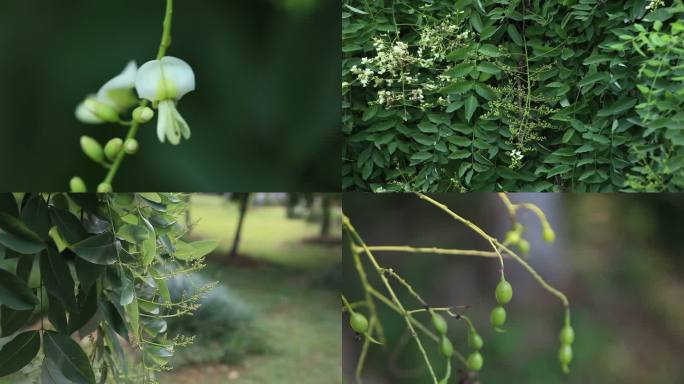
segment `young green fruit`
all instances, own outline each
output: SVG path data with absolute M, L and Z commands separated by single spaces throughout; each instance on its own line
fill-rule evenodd
M 70 181 L 70 188 L 71 192 L 80 193 L 87 192 L 87 189 L 85 183 L 81 178 L 76 176 L 77 177 L 73 177 Z
M 368 327 L 368 321 L 365 316 L 359 313 L 353 313 L 350 318 L 350 325 L 353 330 L 358 333 L 364 333 L 367 331 Z
M 565 344 L 560 347 L 558 354 L 559 361 L 560 361 L 562 365 L 567 366 L 572 360 L 573 354 L 572 349 L 570 345 Z
M 480 353 L 476 351 L 470 354 L 467 359 L 466 364 L 468 370 L 471 371 L 477 371 L 481 370 L 483 363 L 483 359 Z
M 446 336 L 442 336 L 440 342 L 440 350 L 443 355 L 448 358 L 450 358 L 453 354 L 453 346 L 450 340 Z
M 522 238 L 518 243 L 517 245 L 520 251 L 523 255 L 528 255 L 530 250 L 530 245 L 528 241 L 526 239 Z
M 496 299 L 499 304 L 504 305 L 508 303 L 512 299 L 513 293 L 512 287 L 503 277 L 497 285 L 495 291 L 495 295 Z
M 94 139 L 88 136 L 82 136 L 80 140 L 80 144 L 83 151 L 87 156 L 96 162 L 100 163 L 104 161 L 104 153 L 102 148 L 100 144 Z
M 490 321 L 492 325 L 496 328 L 500 327 L 505 323 L 506 319 L 506 313 L 505 309 L 501 306 L 496 306 L 492 311 L 490 315 Z
M 122 139 L 118 138 L 113 138 L 107 142 L 104 148 L 104 152 L 106 157 L 110 160 L 114 160 L 121 150 L 123 145 Z
M 552 228 L 548 225 L 545 225 L 543 229 L 543 239 L 548 243 L 553 243 L 555 240 L 555 233 Z
M 559 337 L 562 344 L 566 345 L 570 345 L 573 343 L 575 335 L 574 332 L 573 328 L 569 325 L 565 325 L 562 329 L 560 333 L 560 337 Z
M 514 245 L 518 243 L 520 241 L 521 235 L 518 231 L 512 230 L 507 232 L 505 238 L 504 243 Z
M 447 323 L 443 316 L 433 311 L 431 316 L 433 325 L 440 335 L 444 335 L 447 333 L 448 327 Z
M 476 350 L 480 350 L 483 346 L 483 341 L 481 337 L 477 332 L 473 331 L 469 331 L 468 340 L 468 344 L 472 349 Z
M 102 182 L 104 183 L 100 183 L 97 187 L 97 192 L 100 193 L 107 193 L 112 192 L 112 188 L 111 184 L 106 183 Z
M 139 148 L 138 140 L 130 138 L 132 139 L 127 139 L 124 144 L 124 150 L 126 154 L 132 155 L 138 152 Z

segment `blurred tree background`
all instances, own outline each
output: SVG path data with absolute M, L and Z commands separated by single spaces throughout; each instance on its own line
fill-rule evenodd
M 142 128 L 138 135 L 141 146 L 140 153 L 125 159 L 115 182 L 116 190 L 232 191 L 241 190 L 336 190 L 339 186 L 339 174 L 328 171 L 340 168 L 339 99 L 340 25 L 338 1 L 302 0 L 267 0 L 199 1 L 179 0 L 175 2 L 171 47 L 167 54 L 185 59 L 195 70 L 197 89 L 185 97 L 178 108 L 192 129 L 192 138 L 178 147 L 159 143 L 155 134 L 156 120 Z M 140 65 L 154 57 L 160 40 L 165 1 L 118 0 L 114 1 L 66 1 L 8 0 L 0 3 L 0 84 L 0 190 L 65 190 L 71 177 L 77 174 L 85 178 L 92 189 L 104 176 L 104 170 L 86 158 L 79 148 L 79 136 L 86 134 L 105 142 L 123 128 L 114 125 L 87 126 L 74 118 L 74 108 L 87 94 L 95 92 L 104 82 L 120 72 L 128 61 L 134 59 Z
M 562 373 L 557 359 L 558 333 L 562 324 L 562 308 L 558 300 L 540 287 L 525 270 L 512 261 L 507 261 L 506 276 L 516 292 L 507 310 L 506 334 L 495 333 L 489 324 L 489 311 L 495 306 L 494 289 L 499 278 L 497 260 L 473 257 L 420 254 L 377 253 L 380 262 L 402 274 L 432 306 L 472 305 L 467 311 L 484 339 L 484 365 L 480 378 L 482 383 L 684 383 L 684 368 L 681 364 L 681 352 L 684 348 L 684 310 L 680 304 L 684 293 L 684 243 L 681 237 L 681 219 L 684 215 L 684 196 L 675 194 L 624 195 L 606 194 L 510 194 L 512 202 L 533 202 L 544 210 L 557 234 L 557 241 L 551 245 L 542 242 L 539 221 L 531 212 L 520 211 L 519 219 L 528 229 L 524 236 L 531 242 L 530 262 L 549 283 L 565 292 L 570 300 L 576 338 L 570 376 Z M 343 209 L 368 245 L 404 245 L 487 250 L 487 243 L 439 210 L 411 195 L 346 194 Z M 404 320 L 382 305 L 380 315 L 390 342 L 385 353 L 377 344 L 372 346 L 366 366 L 365 383 L 424 383 L 427 374 L 415 344 L 406 336 Z M 500 239 L 511 226 L 505 207 L 495 194 L 444 195 L 431 196 Z M 351 382 L 361 343 L 356 341 L 348 326 L 343 331 L 343 376 Z M 362 298 L 359 282 L 345 242 L 343 253 L 344 292 L 351 301 Z M 456 349 L 467 353 L 465 326 L 455 321 L 448 327 Z M 420 307 L 401 290 L 401 300 L 412 308 Z M 437 357 L 437 346 L 430 341 L 427 348 L 429 355 Z M 437 371 L 442 372 L 443 366 L 437 365 Z

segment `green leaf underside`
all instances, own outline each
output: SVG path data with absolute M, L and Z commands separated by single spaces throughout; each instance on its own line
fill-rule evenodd
M 215 250 L 218 246 L 218 242 L 213 240 L 201 240 L 196 242 L 187 243 L 180 241 L 177 242 L 176 247 L 175 257 L 181 260 L 188 261 L 197 259 L 205 256 L 209 254 Z
M 15 310 L 32 310 L 38 303 L 38 299 L 26 283 L 13 274 L 3 269 L 0 269 L 0 304 L 4 305 Z
M 44 342 L 43 346 L 46 358 L 58 371 L 62 376 L 75 384 L 94 384 L 95 380 L 94 373 L 87 356 L 79 344 L 69 337 L 52 331 L 46 331 L 43 338 Z
M 17 218 L 5 212 L 0 212 L 0 243 L 13 250 L 22 254 L 33 254 L 38 252 L 45 248 L 45 245 L 40 237 L 32 231 L 22 222 Z
M 77 255 L 94 264 L 109 265 L 114 263 L 117 259 L 117 242 L 111 233 L 106 232 L 101 234 L 95 235 L 85 239 L 71 246 L 71 250 Z
M 38 352 L 40 348 L 40 338 L 39 331 L 28 331 L 17 335 L 13 340 L 4 345 L 0 352 L 0 377 L 16 372 L 31 362 Z

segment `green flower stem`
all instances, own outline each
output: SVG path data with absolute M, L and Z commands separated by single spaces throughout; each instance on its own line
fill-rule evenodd
M 449 249 L 434 247 L 423 247 L 401 246 L 393 246 L 368 246 L 368 249 L 373 252 L 395 252 L 418 253 L 427 253 L 451 255 L 472 256 L 495 258 L 499 257 L 497 253 L 493 251 L 466 250 L 456 249 Z M 363 249 L 359 247 L 358 249 Z
M 173 0 L 166 0 L 166 8 L 163 26 L 162 36 L 156 58 L 158 60 L 164 56 L 171 42 L 171 32 L 173 9 Z M 111 185 L 116 174 L 126 154 L 125 150 L 121 150 L 114 160 L 108 172 L 103 181 L 103 183 Z M 125 141 L 130 139 L 134 139 L 139 129 L 140 123 L 134 120 L 130 125 Z M 138 106 L 140 107 L 144 107 L 148 106 L 148 100 L 141 100 Z
M 375 328 L 379 339 L 384 345 L 385 341 L 384 330 L 380 322 L 378 320 L 376 306 L 369 290 L 370 286 L 360 258 L 360 251 L 356 251 L 352 242 L 352 252 L 355 265 L 365 293 L 365 300 L 368 306 L 370 316 L 369 319 L 369 327 L 368 333 L 372 335 Z M 366 356 L 370 346 L 370 338 L 364 338 L 363 345 L 355 371 L 355 376 L 358 384 L 361 382 L 361 376 L 365 363 Z
M 343 220 L 343 225 L 354 241 L 364 248 L 365 253 L 376 271 L 379 275 L 381 280 L 388 291 L 394 303 L 400 311 L 400 313 L 404 318 L 411 335 L 418 347 L 424 360 L 434 384 L 439 383 L 423 345 L 418 336 L 408 314 L 406 312 L 390 284 L 382 269 L 373 255 L 371 251 L 368 250 L 365 243 L 352 225 L 348 217 L 344 215 Z
M 411 316 L 408 316 L 409 320 L 416 328 L 418 330 L 424 333 L 428 337 L 437 343 L 439 342 L 440 338 L 435 334 L 427 327 L 423 324 Z M 401 310 L 388 298 L 373 288 L 370 288 L 370 293 L 381 302 L 389 308 L 393 310 L 399 314 L 401 314 Z M 454 350 L 454 355 L 459 361 L 465 365 L 466 363 L 465 357 L 459 352 L 456 350 Z M 438 308 L 433 310 L 439 310 Z M 414 311 L 408 311 L 409 313 Z M 424 309 L 420 311 L 425 311 Z
M 487 234 L 477 226 L 449 209 L 446 205 L 440 203 L 421 193 L 417 193 L 417 196 L 421 199 L 426 201 L 447 213 L 455 219 L 466 225 L 485 239 L 492 243 L 496 252 L 504 251 L 508 254 L 526 269 L 541 286 L 560 300 L 566 310 L 566 316 L 569 316 L 569 302 L 566 296 L 560 291 L 552 286 L 543 279 L 539 273 L 517 254 L 501 243 L 495 238 Z

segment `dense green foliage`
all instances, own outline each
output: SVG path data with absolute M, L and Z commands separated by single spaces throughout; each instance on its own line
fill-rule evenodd
M 419 190 L 424 191 L 472 190 L 543 191 L 628 191 L 684 190 L 684 86 L 684 6 L 681 0 L 629 0 L 625 1 L 579 0 L 542 1 L 538 0 L 344 0 L 342 12 L 342 60 L 343 184 L 344 189 L 383 191 Z
M 176 347 L 188 344 L 192 340 L 186 336 L 169 334 L 166 319 L 194 312 L 200 298 L 212 285 L 204 285 L 173 299 L 166 282 L 169 277 L 203 268 L 203 257 L 217 246 L 213 241 L 183 242 L 187 227 L 181 222 L 187 208 L 187 196 L 175 194 L 142 193 L 136 194 L 28 194 L 17 196 L 5 192 L 0 199 L 0 376 L 10 375 L 30 363 L 42 348 L 42 383 L 104 383 L 108 378 L 139 383 L 155 380 L 155 372 L 166 369 Z M 132 359 L 127 344 L 140 353 Z M 71 336 L 76 334 L 81 340 L 80 344 Z

